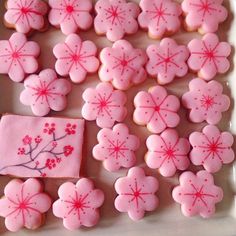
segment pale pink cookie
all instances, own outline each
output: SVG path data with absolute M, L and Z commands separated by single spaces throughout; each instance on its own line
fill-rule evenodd
M 35 42 L 31 41 L 27 41 L 26 35 L 19 33 L 15 33 L 11 35 L 10 40 L 0 40 L 0 74 L 8 74 L 11 80 L 15 82 L 21 82 L 25 78 L 26 74 L 30 74 L 36 72 L 38 69 L 38 63 L 36 59 L 40 53 L 40 49 L 39 45 Z
M 85 103 L 82 109 L 82 115 L 86 120 L 91 121 L 96 120 L 97 125 L 102 128 L 111 128 L 115 122 L 122 122 L 125 118 L 127 114 L 127 108 L 126 110 L 125 105 L 127 98 L 124 92 L 118 90 L 114 90 L 111 84 L 103 82 L 105 83 L 100 83 L 94 88 L 89 88 L 85 90 L 82 96 Z
M 144 170 L 139 167 L 130 168 L 126 177 L 119 178 L 115 183 L 115 189 L 118 195 L 115 200 L 114 204 L 116 209 L 121 212 L 127 212 L 130 218 L 135 221 L 142 219 L 144 216 L 146 211 L 154 211 L 157 207 L 159 203 L 156 193 L 159 187 L 159 184 L 157 179 L 151 176 L 146 176 Z
M 95 30 L 97 34 L 106 34 L 106 36 L 109 40 L 114 42 L 118 40 L 123 38 L 125 34 L 133 34 L 137 32 L 138 28 L 138 24 L 136 19 L 139 13 L 139 9 L 138 5 L 132 2 L 128 2 L 128 4 L 126 0 L 98 0 L 95 6 L 95 8 L 97 15 L 94 20 L 94 24 Z
M 49 5 L 51 8 L 50 12 L 48 17 L 50 24 L 56 27 L 60 27 L 63 34 L 70 35 L 68 34 L 75 33 L 78 29 L 83 30 L 88 30 L 91 26 L 93 22 L 93 20 L 92 16 L 90 12 L 92 11 L 92 1 L 90 0 L 56 0 L 58 1 L 53 0 L 49 0 Z
M 234 141 L 233 135 L 229 132 L 221 132 L 217 127 L 212 125 L 208 125 L 203 128 L 202 132 L 194 132 L 190 134 L 189 139 L 190 143 L 193 148 L 190 154 L 190 159 L 194 165 L 202 165 L 207 171 L 212 173 L 216 172 L 220 170 L 223 164 L 229 164 L 234 160 L 235 156 L 234 152 L 232 148 Z
M 182 77 L 186 75 L 188 71 L 188 67 L 186 62 L 189 56 L 189 52 L 186 46 L 182 45 L 178 45 L 173 39 L 169 38 L 165 38 L 158 43 L 148 46 L 147 50 L 146 50 L 148 58 L 149 59 L 146 68 L 147 72 L 152 76 L 157 78 L 157 82 L 160 84 L 167 84 L 173 81 L 175 77 Z
M 124 124 L 117 124 L 111 129 L 105 128 L 100 131 L 97 136 L 98 143 L 93 149 L 93 155 L 95 159 L 102 161 L 105 168 L 109 171 L 117 171 L 122 167 L 129 168 L 135 165 L 136 161 L 135 151 L 139 148 L 140 144 L 138 137 L 134 135 L 130 135 L 128 127 Z
M 67 80 L 58 78 L 54 70 L 50 69 L 45 69 L 38 74 L 40 75 L 32 75 L 27 78 L 24 82 L 24 86 L 25 88 L 20 95 L 20 100 L 22 104 L 26 105 L 31 107 L 33 113 L 38 116 L 44 116 L 48 114 L 51 110 L 56 111 L 60 111 L 64 110 L 67 104 L 66 96 L 71 90 L 71 84 Z
M 208 123 L 213 125 L 218 123 L 222 117 L 222 112 L 228 111 L 230 104 L 230 100 L 228 96 L 224 94 L 222 94 L 223 90 L 223 86 L 218 82 L 214 80 L 207 82 L 201 79 L 197 78 L 190 81 L 189 86 L 189 91 L 185 93 L 182 97 L 182 102 L 184 107 L 190 110 L 189 117 L 190 121 L 195 123 L 199 123 L 205 121 Z
M 188 64 L 191 70 L 198 72 L 198 76 L 206 80 L 210 80 L 214 78 L 218 74 L 223 74 L 228 71 L 230 67 L 230 63 L 227 58 L 231 52 L 231 47 L 229 43 L 225 42 L 219 42 L 219 37 L 215 34 L 209 34 L 211 33 L 205 35 L 202 39 L 193 39 L 188 45 L 190 53 L 190 57 L 188 60 Z
M 133 116 L 134 122 L 140 125 L 146 125 L 149 131 L 153 133 L 160 133 L 167 128 L 173 128 L 178 125 L 180 121 L 180 117 L 177 113 L 180 107 L 180 103 L 178 98 L 173 95 L 169 95 L 164 87 L 158 86 L 150 88 L 148 92 L 142 91 L 137 94 L 134 99 L 135 110 Z
M 43 192 L 43 187 L 41 183 L 36 179 L 31 178 L 24 182 L 18 179 L 11 180 L 5 187 L 4 192 L 4 196 L 0 200 L 0 216 L 5 218 L 5 223 L 6 227 L 9 231 L 16 232 L 23 228 L 31 229 L 33 230 L 40 227 L 44 222 L 44 216 L 51 206 L 52 202 L 51 198 L 47 194 Z
M 46 22 L 45 18 L 48 11 L 48 7 L 46 3 L 44 1 L 40 0 L 7 0 L 6 2 L 6 6 L 7 10 L 4 16 L 4 19 L 6 23 L 6 26 L 11 28 L 15 28 L 18 32 L 27 34 L 28 33 L 33 30 L 41 30 L 45 27 L 46 23 Z
M 156 39 L 161 39 L 164 35 L 168 35 L 176 33 L 179 29 L 181 25 L 180 18 L 181 13 L 182 15 L 182 11 L 180 5 L 175 2 L 171 0 L 141 0 L 139 4 L 142 10 L 141 14 L 139 15 L 138 20 L 140 27 L 148 30 L 149 37 Z
M 198 30 L 199 32 L 203 34 L 216 32 L 220 23 L 226 20 L 228 13 L 227 9 L 222 5 L 223 1 L 224 0 L 183 0 L 182 5 L 182 9 L 186 16 L 185 21 L 185 25 L 186 23 L 187 30 L 192 31 Z
M 202 170 L 202 171 L 197 172 L 196 176 L 193 172 L 188 171 L 183 173 L 179 178 L 180 185 L 176 186 L 173 190 L 172 194 L 173 198 L 177 203 L 181 204 L 181 210 L 184 215 L 190 217 L 190 216 L 199 215 L 204 218 L 208 218 L 215 213 L 215 204 L 221 201 L 223 197 L 223 193 L 222 189 L 214 184 L 214 180 L 212 175 L 206 171 Z
M 173 129 L 167 129 L 160 135 L 153 135 L 149 136 L 146 142 L 147 147 L 148 151 L 145 157 L 145 159 L 147 166 L 153 169 L 159 169 L 161 175 L 166 177 L 170 177 L 174 175 L 178 169 L 182 171 L 187 169 L 190 163 L 188 156 L 190 149 L 190 145 L 187 139 L 183 138 L 179 138 L 177 131 Z
M 57 73 L 62 76 L 68 76 L 69 74 L 71 80 L 75 83 L 80 83 L 84 81 L 86 77 L 87 73 L 93 73 L 97 71 L 99 66 L 99 61 L 96 56 L 97 52 L 97 48 L 95 44 L 91 41 L 82 41 L 80 37 L 76 34 L 72 34 L 66 37 L 65 43 L 60 43 L 55 46 L 53 50 L 54 55 L 57 59 L 55 66 Z
M 99 213 L 99 209 L 102 205 L 104 201 L 104 193 L 99 189 L 95 189 L 94 185 L 92 181 L 86 178 L 81 178 L 76 184 L 70 183 L 72 182 L 67 182 L 61 185 L 58 191 L 59 199 L 53 203 L 53 214 L 57 217 L 63 219 L 63 226 L 69 230 L 76 230 L 82 226 L 89 227 L 95 226 L 98 222 L 100 217 Z

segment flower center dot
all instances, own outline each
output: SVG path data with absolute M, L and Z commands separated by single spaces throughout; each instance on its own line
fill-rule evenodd
M 68 5 L 66 8 L 66 10 L 68 13 L 72 13 L 74 10 L 73 6 Z

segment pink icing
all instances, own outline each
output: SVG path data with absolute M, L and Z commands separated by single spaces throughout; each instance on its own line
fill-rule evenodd
M 207 171 L 212 173 L 216 172 L 220 170 L 222 166 L 222 164 L 226 164 L 230 163 L 234 160 L 235 156 L 232 146 L 234 142 L 234 139 L 232 134 L 228 132 L 221 132 L 217 127 L 212 125 L 207 125 L 209 126 L 205 126 L 202 132 L 194 132 L 190 134 L 189 140 L 193 148 L 190 154 L 190 158 L 193 164 L 198 165 L 202 165 Z
M 82 226 L 91 227 L 97 224 L 100 217 L 98 208 L 101 207 L 104 201 L 104 195 L 102 191 L 98 189 L 95 189 L 92 181 L 86 178 L 82 178 L 76 184 L 70 183 L 72 182 L 67 182 L 61 185 L 58 191 L 59 199 L 53 203 L 53 214 L 57 217 L 62 218 L 64 227 L 70 230 L 76 230 Z
M 99 131 L 97 138 L 99 143 L 93 148 L 93 154 L 94 158 L 98 160 L 103 161 L 104 167 L 109 171 L 117 171 L 122 167 L 129 168 L 135 165 L 136 161 L 136 157 L 134 152 L 139 148 L 140 142 L 137 136 L 131 135 L 130 136 L 128 127 L 124 124 L 117 124 L 111 129 L 105 128 Z
M 126 0 L 98 0 L 96 3 L 95 8 L 97 15 L 95 18 L 94 23 L 95 31 L 99 34 L 106 34 L 106 36 L 109 40 L 114 42 L 118 40 L 123 38 L 125 34 L 133 34 L 137 32 L 138 28 L 138 24 L 136 19 L 139 13 L 139 9 L 137 4 L 130 2 L 128 4 Z
M 82 116 L 87 120 L 91 121 L 96 120 L 97 125 L 102 128 L 111 128 L 115 122 L 122 122 L 125 118 L 127 114 L 127 110 L 124 106 L 127 100 L 126 96 L 124 92 L 118 90 L 114 90 L 111 84 L 107 83 L 100 83 L 94 88 L 89 88 L 85 90 L 82 96 L 85 103 L 82 109 Z
M 93 22 L 93 19 L 90 13 L 92 9 L 92 4 L 91 0 L 56 0 L 58 1 L 53 0 L 49 0 L 49 4 L 51 8 L 48 18 L 50 23 L 54 26 L 60 26 L 61 30 L 64 34 L 68 35 L 72 33 L 76 33 L 77 29 L 87 30 L 90 28 Z
M 153 135 L 149 136 L 146 142 L 148 151 L 145 157 L 146 163 L 150 168 L 155 169 L 159 169 L 161 175 L 166 177 L 170 177 L 174 175 L 178 169 L 183 171 L 187 169 L 190 163 L 188 156 L 190 149 L 190 145 L 187 139 L 183 138 L 179 138 L 177 131 L 173 129 L 168 129 L 159 135 Z
M 189 91 L 182 96 L 182 100 L 183 106 L 190 110 L 189 117 L 190 121 L 195 123 L 199 123 L 205 121 L 210 124 L 217 124 L 221 120 L 222 116 L 222 112 L 227 111 L 230 105 L 230 98 L 226 95 L 222 94 L 223 90 L 223 86 L 219 82 L 215 81 L 206 82 L 201 79 L 197 78 L 190 81 L 189 86 Z
M 183 173 L 179 178 L 180 185 L 174 188 L 172 195 L 175 201 L 181 204 L 181 208 L 182 212 L 185 216 L 193 216 L 198 214 L 203 217 L 207 218 L 211 216 L 215 213 L 215 204 L 221 201 L 223 197 L 223 193 L 222 189 L 214 184 L 214 180 L 212 175 L 206 171 L 200 171 L 195 174 L 189 171 Z
M 139 24 L 142 28 L 147 29 L 150 36 L 151 37 L 160 39 L 161 38 L 167 33 L 174 33 L 178 31 L 180 27 L 181 23 L 179 18 L 182 12 L 181 7 L 175 2 L 171 0 L 141 0 L 139 4 L 142 10 L 141 14 L 139 15 L 138 20 Z
M 153 133 L 160 133 L 168 127 L 173 128 L 179 124 L 180 120 L 179 116 L 177 113 L 180 107 L 180 103 L 178 98 L 173 95 L 169 95 L 164 87 L 156 86 L 151 88 L 148 92 L 142 91 L 137 94 L 134 99 L 135 110 L 133 116 L 135 123 L 142 125 L 147 125 L 148 130 Z
M 171 82 L 174 80 L 175 76 L 182 77 L 186 75 L 188 71 L 188 67 L 186 63 L 189 56 L 189 52 L 187 48 L 183 45 L 179 46 L 173 39 L 169 38 L 165 38 L 158 43 L 157 44 L 148 46 L 147 50 L 146 50 L 149 60 L 146 66 L 147 72 L 152 76 L 157 77 L 158 84 L 166 84 Z
M 229 60 L 227 58 L 231 52 L 231 47 L 229 43 L 225 42 L 219 42 L 219 37 L 215 34 L 210 34 L 210 33 L 205 35 L 202 39 L 193 39 L 188 45 L 191 54 L 188 63 L 189 67 L 194 71 L 197 71 L 200 78 L 207 80 L 213 79 L 217 73 L 223 74 L 229 70 L 230 66 Z
M 62 111 L 67 106 L 66 96 L 71 90 L 71 84 L 67 80 L 63 79 L 58 79 L 56 74 L 54 70 L 50 69 L 47 69 L 40 72 L 39 75 L 32 75 L 27 78 L 24 82 L 25 89 L 20 95 L 20 100 L 24 105 L 31 106 L 32 111 L 35 115 L 40 116 L 44 116 L 48 114 L 51 110 L 58 111 Z
M 127 177 L 123 177 L 118 179 L 115 183 L 115 189 L 118 195 L 114 203 L 117 210 L 121 212 L 127 212 L 130 218 L 135 221 L 142 219 L 144 217 L 145 211 L 154 211 L 157 207 L 159 202 L 157 197 L 155 194 L 159 188 L 159 184 L 156 178 L 150 176 L 146 176 L 144 170 L 139 167 L 132 167 L 128 172 Z
M 0 199 L 0 216 L 5 218 L 5 222 L 6 228 L 10 231 L 15 232 L 19 230 L 24 227 L 31 229 L 35 229 L 41 226 L 43 222 L 43 213 L 47 212 L 51 206 L 51 198 L 45 193 L 43 191 L 41 183 L 36 179 L 31 178 L 24 182 L 18 179 L 11 180 L 6 186 L 4 190 L 4 197 Z
M 97 71 L 99 66 L 99 61 L 96 57 L 97 49 L 96 45 L 91 41 L 82 41 L 80 37 L 75 34 L 70 34 L 66 39 L 64 43 L 57 44 L 52 51 L 57 59 L 55 66 L 57 73 L 63 76 L 70 76 L 71 80 L 76 83 L 79 83 L 84 81 L 86 77 L 87 73 L 93 73 Z
M 19 33 L 13 33 L 9 40 L 0 40 L 0 74 L 8 74 L 11 79 L 16 82 L 20 82 L 24 79 L 26 74 L 30 74 L 35 72 L 38 68 L 38 63 L 36 59 L 39 55 L 40 51 L 40 47 L 37 43 L 32 41 L 27 41 L 26 35 Z
M 129 88 L 132 84 L 138 84 L 142 82 L 146 79 L 146 72 L 143 66 L 146 64 L 147 58 L 144 51 L 140 49 L 135 49 L 128 41 L 124 40 L 119 40 L 113 44 L 112 48 L 108 47 L 104 48 L 100 53 L 100 57 L 102 64 L 99 72 L 99 76 L 102 81 L 111 81 L 114 87 L 121 90 L 125 90 Z

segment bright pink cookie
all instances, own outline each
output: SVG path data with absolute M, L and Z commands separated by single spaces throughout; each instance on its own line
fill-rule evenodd
M 0 216 L 5 218 L 5 223 L 6 227 L 9 231 L 16 232 L 24 227 L 28 229 L 35 229 L 41 226 L 44 222 L 44 215 L 50 208 L 52 203 L 51 199 L 47 194 L 43 192 L 43 187 L 41 183 L 36 179 L 31 178 L 24 182 L 18 179 L 14 179 L 7 184 L 4 190 L 4 196 L 0 200 Z
M 128 127 L 124 124 L 117 124 L 111 129 L 105 128 L 100 131 L 97 136 L 98 143 L 93 149 L 93 155 L 95 159 L 103 161 L 104 167 L 109 171 L 117 171 L 122 167 L 129 168 L 135 165 L 136 161 L 136 157 L 134 152 L 139 148 L 140 144 L 138 137 L 134 135 L 130 135 Z
M 50 12 L 48 17 L 49 21 L 53 26 L 60 27 L 63 34 L 70 35 L 68 34 L 75 33 L 78 29 L 87 30 L 91 27 L 91 26 L 93 22 L 93 19 L 90 12 L 91 12 L 92 8 L 92 1 L 90 0 L 56 0 L 58 1 L 53 0 L 49 0 L 49 4 L 51 8 Z
M 40 53 L 40 49 L 39 45 L 35 42 L 31 41 L 27 41 L 26 35 L 19 33 L 13 33 L 9 40 L 0 40 L 0 74 L 8 74 L 11 79 L 16 82 L 21 82 L 25 78 L 26 74 L 30 74 L 36 72 L 38 68 L 38 63 L 36 59 Z
M 147 50 L 146 50 L 149 60 L 146 66 L 147 71 L 151 76 L 156 77 L 159 84 L 167 84 L 173 81 L 176 76 L 181 77 L 185 76 L 188 71 L 188 67 L 186 63 L 189 56 L 189 52 L 186 46 L 181 45 L 179 46 L 173 39 L 169 38 L 165 38 L 158 43 L 153 45 L 148 46 Z
M 230 98 L 226 95 L 222 94 L 223 90 L 223 86 L 218 82 L 214 80 L 209 82 L 203 80 L 198 78 L 191 80 L 189 86 L 189 91 L 182 96 L 182 100 L 183 106 L 190 110 L 189 117 L 190 121 L 195 123 L 199 123 L 205 121 L 210 124 L 217 124 L 221 120 L 222 116 L 222 112 L 227 111 L 230 105 Z
M 124 92 L 118 90 L 114 90 L 111 84 L 107 83 L 100 83 L 94 88 L 89 88 L 85 90 L 82 96 L 85 103 L 82 109 L 82 115 L 86 120 L 91 121 L 96 120 L 97 125 L 102 128 L 111 128 L 115 122 L 122 122 L 125 118 L 127 114 L 127 108 L 126 110 L 125 105 L 127 98 Z
M 193 31 L 198 30 L 201 34 L 209 33 L 217 32 L 219 23 L 225 21 L 228 15 L 227 9 L 222 5 L 223 1 L 224 0 L 183 0 L 182 5 L 182 9 L 184 12 L 186 16 L 185 21 L 187 28 L 189 31 Z
M 62 111 L 67 106 L 66 96 L 71 90 L 71 84 L 67 80 L 58 78 L 54 70 L 50 69 L 47 69 L 40 72 L 39 75 L 32 75 L 27 78 L 24 82 L 25 90 L 23 90 L 20 96 L 20 100 L 24 105 L 31 106 L 32 111 L 35 115 L 40 116 L 44 116 L 48 114 L 51 110 L 58 111 Z
M 148 151 L 145 157 L 146 163 L 150 168 L 155 169 L 159 169 L 161 175 L 166 177 L 170 177 L 174 175 L 178 169 L 182 171 L 187 169 L 190 163 L 188 156 L 190 149 L 190 145 L 187 139 L 183 138 L 179 138 L 177 131 L 173 129 L 168 129 L 159 135 L 153 135 L 149 136 L 146 142 L 147 147 Z
M 220 170 L 222 166 L 222 164 L 226 164 L 230 163 L 234 160 L 235 156 L 232 146 L 234 142 L 234 139 L 232 134 L 228 132 L 221 132 L 217 127 L 212 125 L 207 125 L 209 126 L 205 126 L 202 132 L 194 132 L 190 134 L 189 141 L 193 148 L 190 154 L 190 159 L 194 165 L 202 165 L 207 171 L 212 173 L 216 172 Z
M 118 40 L 123 38 L 125 34 L 133 34 L 137 32 L 138 28 L 138 24 L 136 19 L 139 13 L 139 8 L 137 4 L 130 2 L 125 1 L 127 0 L 98 0 L 95 6 L 95 9 L 97 13 L 94 22 L 95 31 L 99 34 L 106 34 L 106 36 L 109 40 L 114 42 Z
M 117 210 L 121 212 L 127 212 L 130 218 L 135 221 L 142 219 L 144 217 L 145 211 L 153 211 L 157 208 L 159 201 L 155 194 L 159 188 L 159 184 L 157 179 L 151 176 L 146 176 L 144 170 L 139 167 L 132 167 L 128 172 L 127 177 L 123 177 L 118 179 L 115 183 L 115 189 L 118 195 L 114 203 Z
M 86 178 L 82 178 L 76 184 L 70 183 L 72 182 L 67 182 L 61 185 L 58 191 L 59 199 L 53 203 L 53 214 L 57 217 L 62 218 L 64 227 L 70 230 L 75 230 L 83 226 L 87 227 L 91 227 L 97 224 L 100 218 L 99 213 L 99 207 L 101 207 L 104 201 L 104 195 L 102 191 L 94 188 L 94 185 L 92 181 Z
M 128 41 L 124 40 L 119 40 L 113 44 L 112 48 L 108 47 L 104 48 L 100 53 L 100 57 L 102 64 L 99 72 L 99 76 L 102 81 L 111 81 L 114 87 L 121 90 L 127 90 L 131 85 L 139 84 L 145 80 L 147 76 L 144 67 L 146 63 L 147 59 L 146 55 L 144 51 L 140 49 L 135 49 Z
M 180 107 L 180 103 L 178 98 L 173 95 L 169 95 L 164 87 L 158 86 L 150 88 L 148 92 L 142 91 L 137 94 L 134 99 L 135 110 L 133 116 L 134 122 L 140 125 L 146 125 L 149 131 L 153 133 L 160 133 L 167 128 L 173 128 L 178 125 L 180 121 L 180 117 L 177 113 Z
M 69 74 L 71 80 L 76 83 L 79 83 L 84 81 L 86 77 L 87 73 L 93 73 L 97 71 L 99 66 L 99 61 L 96 57 L 97 49 L 96 45 L 91 41 L 82 41 L 80 37 L 75 34 L 70 34 L 66 39 L 64 43 L 57 44 L 52 51 L 57 59 L 55 66 L 57 73 L 62 76 L 68 76 Z
M 140 27 L 141 27 L 148 30 L 148 33 L 151 38 L 157 39 L 161 39 L 164 35 L 169 34 L 167 35 L 173 34 L 178 31 L 181 25 L 180 18 L 181 13 L 182 15 L 182 11 L 180 5 L 175 2 L 171 0 L 141 0 L 139 4 L 142 10 L 141 14 L 139 15 L 138 20 Z
M 181 208 L 182 212 L 185 216 L 193 216 L 198 214 L 204 218 L 207 218 L 211 216 L 215 213 L 215 204 L 221 201 L 223 197 L 223 193 L 222 189 L 214 184 L 214 180 L 212 175 L 206 171 L 200 171 L 195 174 L 189 171 L 183 173 L 179 178 L 180 185 L 174 188 L 172 194 L 173 197 L 176 202 L 181 204 Z

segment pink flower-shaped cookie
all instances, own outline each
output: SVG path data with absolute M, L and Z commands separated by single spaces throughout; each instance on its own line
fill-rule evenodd
M 0 216 L 5 218 L 5 222 L 6 228 L 10 231 L 15 232 L 19 230 L 24 227 L 28 229 L 35 229 L 41 226 L 44 218 L 43 215 L 48 211 L 51 206 L 51 199 L 43 190 L 41 183 L 36 179 L 31 178 L 23 182 L 19 179 L 15 179 L 9 182 L 6 186 L 4 190 L 4 197 L 0 199 Z
M 136 157 L 134 152 L 139 148 L 140 142 L 137 136 L 131 135 L 130 136 L 128 127 L 124 124 L 117 124 L 111 129 L 105 128 L 100 131 L 97 136 L 98 143 L 93 149 L 93 155 L 95 159 L 103 161 L 104 167 L 109 171 L 117 171 L 122 167 L 129 168 L 135 165 L 136 161 Z
M 167 127 L 172 128 L 176 127 L 180 123 L 180 118 L 177 113 L 180 107 L 180 103 L 178 98 L 173 95 L 169 95 L 164 87 L 158 86 L 150 88 L 148 92 L 142 91 L 137 94 L 134 99 L 135 110 L 133 116 L 134 122 L 140 125 L 146 125 L 149 131 L 153 133 L 160 133 L 166 129 Z
M 40 51 L 40 47 L 37 43 L 32 41 L 27 41 L 26 35 L 19 33 L 13 33 L 9 40 L 0 40 L 0 74 L 7 74 L 12 80 L 16 82 L 20 82 L 24 79 L 26 74 L 30 74 L 35 72 L 38 68 L 38 63 L 36 59 L 39 55 Z
M 223 1 L 224 0 L 183 0 L 182 5 L 182 9 L 186 15 L 185 22 L 188 30 L 193 31 L 197 30 L 201 33 L 205 34 L 206 33 L 212 33 L 217 31 L 219 23 L 225 21 L 228 15 L 226 8 L 222 5 Z
M 173 198 L 176 202 L 181 204 L 181 209 L 182 213 L 186 216 L 190 216 L 199 215 L 203 217 L 203 218 L 207 218 L 211 216 L 215 213 L 215 204 L 221 201 L 223 197 L 223 193 L 222 189 L 214 184 L 214 180 L 212 175 L 206 171 L 200 171 L 195 174 L 189 171 L 183 173 L 179 178 L 180 185 L 174 188 L 172 194 Z
M 151 38 L 159 39 L 163 37 L 163 35 L 167 34 L 169 35 L 174 33 L 178 31 L 180 27 L 181 23 L 180 20 L 180 16 L 182 13 L 181 7 L 177 3 L 172 0 L 141 0 L 139 4 L 142 10 L 141 14 L 139 15 L 138 20 L 140 27 L 141 27 L 148 30 L 148 33 Z
M 208 125 L 200 132 L 194 132 L 190 134 L 189 141 L 193 148 L 190 154 L 190 159 L 194 165 L 202 165 L 207 171 L 212 173 L 216 172 L 220 170 L 222 166 L 222 164 L 226 164 L 230 163 L 234 160 L 235 156 L 233 149 L 232 151 L 232 147 L 234 140 L 233 135 L 228 132 L 221 132 L 216 126 L 212 125 Z
M 125 108 L 125 104 L 127 100 L 126 96 L 124 92 L 118 90 L 114 90 L 111 84 L 103 82 L 105 83 L 100 83 L 94 88 L 89 88 L 85 90 L 82 96 L 85 103 L 82 109 L 82 115 L 84 119 L 91 121 L 96 120 L 97 125 L 102 128 L 111 128 L 115 122 L 122 122 L 125 118 L 127 114 L 127 109 Z
M 139 13 L 139 8 L 137 4 L 130 2 L 128 4 L 126 0 L 98 0 L 95 6 L 95 9 L 97 13 L 94 22 L 95 31 L 99 34 L 106 34 L 106 36 L 109 40 L 114 42 L 118 40 L 123 38 L 125 34 L 133 34 L 137 32 L 138 28 L 138 24 L 136 19 Z
M 139 220 L 144 217 L 145 211 L 154 211 L 157 207 L 159 202 L 157 197 L 155 194 L 159 188 L 159 184 L 157 179 L 151 176 L 146 176 L 144 170 L 139 167 L 132 167 L 128 172 L 128 176 L 120 178 L 115 182 L 115 189 L 118 195 L 115 201 L 115 207 L 118 211 L 123 212 L 127 212 L 130 218 L 135 221 Z
M 186 46 L 179 46 L 173 39 L 169 38 L 164 38 L 161 42 L 154 45 L 149 45 L 146 51 L 149 60 L 146 66 L 147 71 L 151 76 L 156 77 L 159 84 L 166 84 L 171 82 L 174 80 L 175 76 L 182 77 L 186 75 L 188 71 L 188 67 L 186 63 L 189 56 L 189 52 Z
M 56 0 L 58 1 L 53 0 L 49 0 L 49 4 L 51 8 L 48 18 L 51 25 L 58 27 L 60 27 L 63 34 L 70 35 L 68 34 L 75 33 L 78 29 L 87 30 L 91 27 L 91 26 L 93 22 L 93 19 L 90 13 L 92 9 L 92 1 L 90 0 Z
M 91 41 L 82 41 L 80 37 L 75 34 L 70 34 L 66 39 L 64 43 L 60 43 L 55 46 L 53 50 L 54 55 L 57 59 L 55 66 L 57 73 L 62 76 L 70 76 L 71 80 L 76 83 L 79 83 L 85 80 L 87 73 L 93 73 L 97 71 L 99 66 L 99 61 L 96 57 L 97 49 L 96 45 Z
M 20 100 L 24 105 L 31 106 L 32 111 L 35 115 L 40 116 L 44 116 L 48 114 L 51 110 L 58 111 L 62 111 L 67 106 L 66 96 L 71 90 L 71 84 L 67 80 L 58 78 L 54 70 L 50 69 L 45 69 L 38 74 L 40 75 L 32 75 L 27 78 L 24 82 L 24 86 L 25 88 L 20 95 Z
M 128 41 L 124 40 L 119 40 L 113 44 L 112 48 L 108 47 L 104 48 L 100 53 L 100 57 L 102 64 L 101 68 L 99 72 L 99 76 L 102 81 L 111 81 L 114 87 L 121 90 L 126 90 L 132 85 L 138 84 L 144 81 L 147 76 L 144 67 L 146 63 L 147 59 L 146 55 L 144 51 L 140 49 L 135 49 Z
M 201 79 L 197 78 L 190 81 L 189 86 L 189 91 L 182 96 L 182 100 L 183 106 L 190 110 L 189 117 L 190 121 L 195 123 L 199 123 L 205 121 L 210 124 L 217 124 L 221 120 L 222 116 L 222 112 L 227 111 L 230 105 L 230 100 L 228 96 L 224 94 L 222 94 L 223 90 L 223 86 L 218 82 L 214 80 L 207 82 Z
M 146 163 L 150 168 L 154 169 L 158 168 L 162 176 L 168 177 L 173 176 L 177 170 L 182 170 L 182 171 L 187 169 L 190 163 L 188 156 L 190 149 L 190 145 L 187 139 L 183 138 L 179 138 L 177 131 L 173 129 L 168 129 L 159 135 L 153 135 L 149 136 L 146 142 L 147 147 L 148 151 L 145 157 Z
M 18 32 L 27 34 L 28 33 L 32 30 L 41 30 L 43 29 L 45 25 L 45 21 L 44 17 L 45 17 L 48 10 L 48 6 L 47 5 L 44 1 L 40 0 L 10 0 L 6 1 L 6 6 L 7 10 L 4 16 L 4 20 L 5 20 L 7 26 L 15 28 Z
M 102 191 L 94 188 L 94 185 L 92 181 L 86 178 L 82 178 L 76 184 L 70 183 L 72 182 L 67 182 L 61 185 L 58 191 L 59 199 L 53 203 L 53 214 L 57 217 L 63 219 L 63 223 L 64 227 L 70 230 L 75 230 L 83 226 L 87 227 L 91 227 L 97 224 L 100 217 L 98 208 L 101 207 L 104 201 L 104 195 Z
M 191 70 L 198 72 L 198 76 L 206 80 L 210 80 L 214 78 L 218 73 L 222 74 L 227 72 L 230 67 L 230 63 L 227 58 L 231 52 L 231 47 L 229 43 L 225 42 L 219 42 L 219 37 L 215 34 L 207 34 L 201 39 L 193 39 L 188 45 L 189 50 L 190 52 L 190 56 L 188 60 L 188 64 Z

